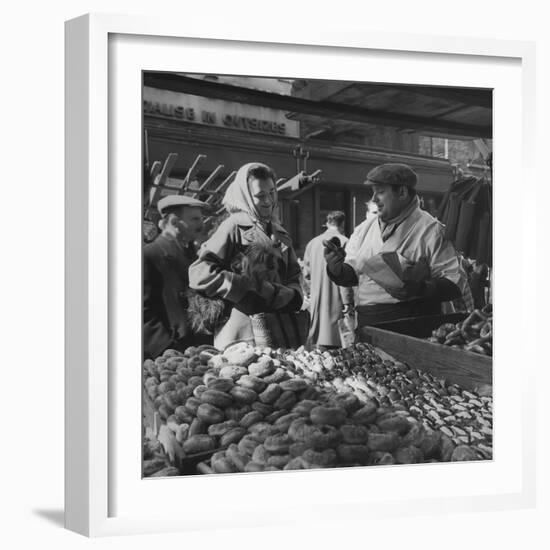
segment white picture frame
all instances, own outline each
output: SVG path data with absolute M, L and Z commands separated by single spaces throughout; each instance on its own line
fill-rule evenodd
M 134 176 L 141 167 L 125 161 L 134 157 L 141 138 L 131 130 L 142 122 L 131 117 L 141 111 L 141 101 L 128 100 L 127 110 L 116 99 L 122 85 L 133 85 L 139 63 L 145 70 L 174 70 L 178 63 L 169 52 L 182 46 L 194 55 L 181 64 L 181 70 L 207 72 L 222 51 L 249 47 L 250 57 L 240 62 L 255 72 L 254 52 L 276 52 L 277 57 L 311 55 L 310 72 L 323 57 L 345 61 L 383 55 L 388 66 L 398 61 L 391 56 L 401 56 L 403 82 L 422 82 L 427 73 L 414 73 L 410 67 L 433 62 L 471 65 L 471 74 L 488 81 L 487 67 L 493 67 L 495 81 L 495 181 L 502 182 L 502 190 L 511 191 L 512 179 L 528 181 L 533 171 L 535 46 L 529 42 L 382 33 L 308 27 L 299 31 L 254 27 L 224 28 L 223 22 L 195 22 L 187 27 L 167 18 L 103 15 L 87 15 L 67 22 L 66 31 L 66 527 L 83 535 L 98 536 L 292 523 L 300 509 L 300 521 L 359 520 L 365 515 L 391 517 L 422 513 L 513 509 L 535 505 L 535 431 L 528 419 L 534 409 L 536 346 L 528 335 L 526 302 L 536 303 L 535 290 L 525 285 L 524 275 L 519 274 L 518 301 L 499 310 L 499 296 L 505 296 L 506 275 L 498 270 L 505 256 L 504 241 L 515 248 L 523 259 L 536 256 L 527 235 L 536 228 L 536 220 L 516 211 L 522 231 L 513 234 L 504 222 L 504 214 L 515 200 L 496 188 L 495 233 L 495 312 L 496 324 L 495 357 L 495 459 L 488 464 L 429 465 L 430 471 L 413 466 L 373 469 L 357 468 L 326 472 L 290 472 L 151 480 L 136 478 L 140 462 L 140 419 L 125 432 L 121 429 L 140 407 L 140 347 L 135 330 L 118 331 L 116 339 L 112 333 L 125 314 L 139 319 L 140 303 L 120 285 L 119 264 L 140 268 L 135 255 L 119 246 L 134 239 L 140 246 L 139 217 L 132 214 L 142 198 L 137 190 L 133 198 L 119 176 L 122 165 Z M 173 504 L 165 507 L 174 512 L 158 514 L 147 505 L 163 494 L 167 502 L 184 489 L 196 505 L 182 513 Z M 148 40 L 157 40 L 159 51 L 166 53 L 156 64 L 144 55 L 139 62 L 131 52 Z M 224 506 L 211 502 L 213 494 L 231 494 L 233 514 L 224 513 Z M 121 348 L 125 342 L 135 342 L 128 368 L 121 368 Z M 517 325 L 526 338 L 512 350 L 506 347 Z M 440 490 L 450 475 L 457 480 L 453 494 Z M 340 487 L 356 487 L 368 482 L 369 491 L 341 491 Z M 513 377 L 512 363 L 522 357 L 522 371 Z M 466 483 L 459 487 L 461 479 L 479 480 L 476 491 Z M 346 64 L 341 64 L 337 78 L 345 74 Z M 388 479 L 401 488 L 389 490 Z M 116 141 L 117 154 L 108 151 Z M 523 390 L 511 400 L 518 385 Z M 195 53 L 204 46 L 204 57 Z M 270 494 L 269 500 L 256 495 Z

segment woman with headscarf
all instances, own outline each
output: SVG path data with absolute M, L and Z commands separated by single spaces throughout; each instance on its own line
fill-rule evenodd
M 198 259 L 190 266 L 189 273 L 190 288 L 212 298 L 221 298 L 233 304 L 228 321 L 215 333 L 214 344 L 217 348 L 222 349 L 237 341 L 255 342 L 250 315 L 268 312 L 292 312 L 300 309 L 303 299 L 300 284 L 301 271 L 288 233 L 280 224 L 276 215 L 277 197 L 274 174 L 268 166 L 260 163 L 250 163 L 241 167 L 227 191 L 222 202 L 230 215 L 220 225 L 214 234 L 201 246 Z M 234 259 L 245 254 L 252 243 L 261 243 L 271 248 L 276 259 L 275 266 L 279 283 L 271 282 L 260 276 L 241 275 L 230 268 Z

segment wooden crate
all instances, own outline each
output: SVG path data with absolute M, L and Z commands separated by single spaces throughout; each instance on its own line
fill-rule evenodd
M 482 386 L 492 386 L 492 358 L 490 357 L 430 342 L 422 338 L 430 336 L 432 330 L 446 322 L 458 322 L 462 319 L 448 316 L 431 316 L 424 318 L 406 319 L 383 323 L 376 326 L 362 327 L 359 331 L 359 339 L 380 348 L 396 359 L 438 377 L 457 384 L 466 389 L 472 390 Z M 415 337 L 401 332 L 413 332 Z

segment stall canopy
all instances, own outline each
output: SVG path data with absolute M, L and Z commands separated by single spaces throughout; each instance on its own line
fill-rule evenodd
M 492 89 L 333 81 L 313 80 L 294 80 L 291 93 L 287 95 L 219 82 L 195 78 L 178 73 L 146 72 L 143 77 L 145 86 L 206 97 L 224 99 L 254 105 L 268 106 L 286 111 L 289 118 L 301 121 L 302 135 L 313 135 L 320 139 L 332 139 L 334 135 L 348 132 L 361 133 L 365 131 L 365 125 L 387 126 L 428 136 L 435 136 L 459 139 L 492 138 Z

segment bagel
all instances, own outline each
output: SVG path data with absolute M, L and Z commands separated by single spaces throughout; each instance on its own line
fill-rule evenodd
M 301 416 L 297 413 L 288 413 L 276 419 L 273 425 L 282 432 L 287 432 L 292 422 Z
M 282 393 L 279 398 L 275 401 L 274 405 L 275 409 L 286 410 L 290 410 L 296 403 L 297 399 L 293 391 L 287 390 Z
M 249 433 L 253 435 L 253 437 L 263 442 L 269 436 L 279 432 L 273 425 L 264 422 L 260 422 L 251 426 L 248 430 Z
M 323 451 L 316 451 L 312 449 L 308 449 L 303 452 L 302 458 L 305 462 L 311 465 L 322 467 L 329 467 L 334 465 L 337 461 L 337 453 L 332 449 L 327 449 Z
M 246 414 L 240 421 L 240 426 L 247 429 L 253 425 L 263 420 L 263 416 L 259 411 L 253 410 Z
M 240 377 L 236 382 L 237 385 L 249 389 L 253 390 L 257 393 L 261 393 L 268 385 L 265 381 L 258 377 L 246 374 Z
M 176 390 L 172 390 L 170 391 L 169 391 L 163 395 L 163 401 L 167 406 L 173 410 L 174 410 L 181 404 Z
M 288 434 L 292 437 L 294 441 L 300 442 L 304 441 L 310 427 L 304 417 L 300 417 L 292 421 L 288 429 Z
M 283 470 L 295 470 L 306 469 L 307 467 L 304 462 L 304 461 L 301 456 L 300 456 L 292 458 L 284 467 Z
M 402 416 L 390 413 L 377 418 L 376 425 L 384 432 L 395 432 L 401 435 L 405 434 L 411 429 L 412 425 L 407 419 Z
M 220 450 L 214 453 L 213 453 L 210 460 L 213 461 L 225 458 L 226 454 L 225 455 L 225 450 Z
M 233 397 L 228 394 L 224 392 L 213 389 L 207 389 L 199 396 L 202 403 L 207 403 L 223 409 L 229 406 L 233 403 Z
M 199 352 L 199 359 L 203 365 L 208 365 L 210 360 L 214 357 L 220 356 L 219 355 L 219 350 L 218 350 L 214 348 L 209 348 L 211 349 L 205 349 Z
M 301 400 L 293 407 L 292 411 L 301 415 L 307 415 L 308 417 L 312 409 L 319 405 L 318 401 L 308 400 Z
M 352 414 L 361 408 L 361 403 L 357 396 L 349 392 L 337 395 L 333 398 L 332 402 L 334 406 L 341 407 L 346 411 L 348 415 Z
M 369 435 L 369 431 L 364 426 L 358 425 L 343 425 L 340 429 L 342 436 L 343 442 L 347 444 L 356 445 L 363 445 L 367 442 Z
M 387 452 L 379 451 L 375 451 L 369 454 L 368 465 L 390 465 L 395 464 L 395 460 L 392 454 Z
M 183 423 L 190 423 L 194 420 L 192 419 L 194 418 L 192 414 L 185 406 L 181 405 L 174 410 L 174 414 L 177 420 L 180 424 Z
M 393 452 L 393 456 L 397 464 L 413 464 L 422 462 L 424 460 L 424 456 L 420 449 L 412 445 L 408 445 L 410 446 L 401 447 Z
M 245 455 L 252 456 L 254 449 L 261 443 L 253 435 L 247 434 L 239 441 L 237 445 L 240 452 Z
M 284 468 L 292 458 L 289 454 L 279 454 L 271 456 L 267 459 L 267 466 L 273 466 L 279 469 L 284 469 Z
M 214 450 L 216 445 L 214 438 L 208 435 L 202 434 L 193 435 L 183 442 L 182 447 L 184 452 L 188 454 L 195 454 L 212 450 Z
M 440 454 L 442 446 L 442 441 L 443 433 L 438 430 L 436 431 L 426 431 L 424 438 L 420 442 L 415 445 L 421 450 L 423 454 L 426 459 L 438 458 Z M 411 442 L 412 445 L 416 443 Z
M 203 385 L 203 380 L 202 376 L 199 376 L 195 375 L 191 377 L 190 377 L 188 381 L 187 382 L 188 386 L 192 387 L 193 389 L 198 386 Z
M 243 345 L 239 344 L 228 347 L 223 353 L 223 357 L 227 360 L 228 363 L 233 364 L 240 366 L 245 367 L 257 360 L 258 356 L 254 351 L 248 344 Z
M 259 395 L 252 389 L 240 386 L 236 386 L 231 389 L 230 394 L 235 401 L 240 404 L 247 404 L 249 405 L 256 401 Z
M 264 471 L 265 469 L 265 465 L 252 461 L 251 461 L 246 464 L 246 466 L 244 470 L 246 472 L 257 472 Z
M 248 413 L 252 410 L 251 405 L 244 405 L 240 406 L 233 405 L 225 409 L 225 414 L 228 419 L 232 419 L 238 422 Z
M 297 392 L 302 391 L 308 388 L 308 383 L 304 379 L 298 378 L 294 378 L 280 382 L 280 387 L 285 391 L 290 391 Z
M 310 418 L 313 423 L 319 425 L 323 425 L 340 426 L 346 421 L 346 412 L 343 408 L 337 407 L 331 407 L 319 406 L 314 408 L 310 412 Z
M 208 435 L 215 437 L 219 437 L 223 435 L 230 430 L 238 426 L 237 422 L 233 420 L 228 420 L 223 422 L 215 424 L 208 425 Z
M 249 460 L 249 457 L 239 451 L 237 446 L 232 444 L 228 448 L 226 451 L 226 456 L 236 467 L 239 472 L 245 471 L 245 467 Z
M 284 410 L 273 410 L 275 411 L 265 417 L 265 421 L 269 423 L 269 424 L 273 424 L 280 418 L 286 415 L 288 411 Z
M 473 461 L 480 460 L 480 458 L 474 450 L 473 448 L 467 445 L 458 445 L 454 450 L 451 456 L 451 461 Z M 396 458 L 397 461 L 397 455 Z
M 274 408 L 270 405 L 262 403 L 258 401 L 255 401 L 251 406 L 252 410 L 260 412 L 264 417 L 269 415 L 270 414 L 274 411 Z
M 368 458 L 369 454 L 369 449 L 364 445 L 342 444 L 337 447 L 338 455 L 343 463 L 357 463 L 362 464 L 366 462 Z
M 212 459 L 211 462 L 212 468 L 215 473 L 234 473 L 238 471 L 237 467 L 228 458 L 224 457 L 225 458 L 220 458 L 216 460 Z
M 185 404 L 185 403 L 188 398 L 193 396 L 193 391 L 191 387 L 186 386 L 177 390 L 178 401 L 183 404 Z
M 300 442 L 295 442 L 290 445 L 289 450 L 289 454 L 293 457 L 298 457 L 302 455 L 304 451 L 305 451 L 309 448 L 306 443 Z
M 262 444 L 260 444 L 255 448 L 253 453 L 252 456 L 252 461 L 261 464 L 267 464 L 267 461 L 270 456 L 268 452 Z
M 185 404 L 185 408 L 189 411 L 195 415 L 196 415 L 198 409 L 201 404 L 201 400 L 195 397 L 189 397 L 186 402 Z
M 236 427 L 231 429 L 221 436 L 220 441 L 220 446 L 225 447 L 233 443 L 238 443 L 246 433 L 245 429 L 241 427 Z
M 371 401 L 369 401 L 361 408 L 355 412 L 352 416 L 352 420 L 358 424 L 363 425 L 369 425 L 373 423 L 376 419 L 377 413 L 377 406 Z
M 208 389 L 216 390 L 222 392 L 229 392 L 234 385 L 233 379 L 229 378 L 219 378 L 215 377 L 210 379 L 206 382 Z
M 283 368 L 279 367 L 278 367 L 273 374 L 268 375 L 263 377 L 263 380 L 268 384 L 274 383 L 278 383 L 288 378 L 288 374 L 287 373 Z
M 420 448 L 423 441 L 427 438 L 429 434 L 424 426 L 421 422 L 415 422 L 411 423 L 411 427 L 407 433 L 402 439 L 402 444 L 405 446 L 410 445 L 414 445 Z M 439 433 L 437 432 L 430 432 L 433 433 Z
M 281 395 L 283 391 L 281 387 L 277 384 L 272 383 L 268 385 L 264 391 L 259 394 L 259 399 L 262 403 L 267 404 L 274 404 Z
M 380 433 L 374 433 L 371 431 L 367 442 L 367 446 L 369 450 L 374 451 L 380 451 L 391 452 L 395 450 L 400 444 L 400 438 L 396 432 Z
M 208 428 L 208 424 L 198 418 L 194 418 L 190 425 L 188 435 L 191 436 L 199 434 L 206 434 Z
M 313 400 L 318 399 L 321 394 L 321 392 L 314 386 L 307 386 L 309 387 L 302 392 L 300 392 L 300 400 L 309 399 Z
M 263 356 L 256 362 L 252 363 L 248 366 L 248 370 L 249 374 L 258 377 L 262 378 L 270 375 L 277 371 L 272 359 L 267 357 Z
M 174 409 L 163 403 L 158 408 L 158 412 L 162 419 L 165 420 L 174 413 Z
M 311 426 L 305 425 L 303 441 L 312 449 L 321 450 L 336 446 L 340 442 L 342 437 L 340 431 L 334 427 L 329 425 L 317 425 Z
M 242 376 L 247 374 L 248 372 L 247 368 L 236 365 L 226 365 L 220 369 L 219 376 L 222 379 L 227 379 L 236 380 Z
M 264 442 L 263 447 L 269 452 L 275 454 L 287 454 L 292 441 L 291 437 L 287 434 L 275 434 L 267 437 Z
M 224 412 L 217 407 L 208 403 L 203 403 L 198 407 L 196 415 L 199 419 L 208 424 L 214 424 L 221 423 L 225 418 Z

